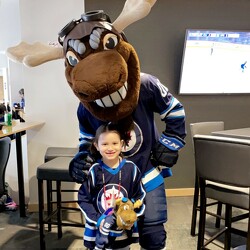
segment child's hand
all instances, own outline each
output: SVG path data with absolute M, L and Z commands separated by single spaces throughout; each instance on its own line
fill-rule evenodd
M 101 230 L 99 231 L 105 234 L 108 230 L 109 233 L 111 227 L 115 224 L 116 219 L 114 215 L 112 214 L 113 215 L 108 215 L 101 221 L 99 230 Z
M 99 234 L 97 234 L 95 244 L 96 242 L 96 248 L 94 249 L 103 249 L 104 247 L 108 242 L 108 237 L 110 230 L 111 227 L 115 224 L 116 220 L 115 216 L 112 214 L 110 215 L 108 215 L 101 221 L 99 229 Z

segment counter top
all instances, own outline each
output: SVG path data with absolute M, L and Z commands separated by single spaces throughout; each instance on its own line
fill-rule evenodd
M 40 126 L 44 125 L 46 123 L 42 121 L 28 121 L 20 123 L 20 122 L 17 123 L 14 119 L 13 121 L 12 120 L 13 124 L 12 126 L 3 126 L 1 131 L 0 129 L 0 138 L 6 136 L 21 132 L 27 130 Z
M 236 138 L 246 139 L 250 139 L 250 127 L 245 128 L 231 129 L 230 130 L 216 131 L 212 132 L 212 135 L 219 136 L 229 137 Z

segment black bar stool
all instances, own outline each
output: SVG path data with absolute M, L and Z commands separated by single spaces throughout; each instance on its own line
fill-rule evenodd
M 46 162 L 53 159 L 57 157 L 74 157 L 78 152 L 78 148 L 74 147 L 48 147 L 45 153 L 44 162 Z
M 52 230 L 51 229 L 51 225 L 57 225 L 58 233 L 58 238 L 62 238 L 62 226 L 84 227 L 83 217 L 81 212 L 81 222 L 77 223 L 63 222 L 62 221 L 61 213 L 63 209 L 67 209 L 80 211 L 80 209 L 76 207 L 62 206 L 62 204 L 67 203 L 76 203 L 77 200 L 66 201 L 62 201 L 62 192 L 76 192 L 79 190 L 73 190 L 61 189 L 61 182 L 69 182 L 76 183 L 70 176 L 68 171 L 70 160 L 71 162 L 72 157 L 57 157 L 52 159 L 37 167 L 38 190 L 39 204 L 39 219 L 40 241 L 40 249 L 46 249 L 45 240 L 45 224 L 49 225 L 48 226 L 48 231 Z M 44 196 L 43 181 L 47 181 L 47 189 L 49 185 L 48 196 L 49 196 L 48 203 L 50 203 L 46 217 L 44 217 Z M 52 181 L 56 182 L 56 187 L 54 191 L 52 188 Z M 56 192 L 56 201 L 53 201 L 53 192 Z M 56 209 L 53 209 L 53 204 L 56 204 Z M 56 214 L 56 219 L 54 218 Z

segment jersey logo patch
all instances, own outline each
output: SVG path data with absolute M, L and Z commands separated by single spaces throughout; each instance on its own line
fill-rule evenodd
M 97 198 L 97 202 L 98 208 L 101 213 L 105 212 L 108 208 L 113 207 L 114 207 L 115 203 L 115 199 L 116 200 L 120 198 L 127 197 L 127 191 L 121 186 L 117 184 L 107 184 L 109 185 L 105 185 L 105 191 L 103 187 L 99 192 Z
M 123 147 L 122 152 L 125 158 L 130 157 L 137 153 L 138 151 L 141 147 L 143 140 L 142 132 L 140 128 L 137 123 L 134 122 L 134 129 L 130 131 L 130 134 L 131 138 L 128 146 Z

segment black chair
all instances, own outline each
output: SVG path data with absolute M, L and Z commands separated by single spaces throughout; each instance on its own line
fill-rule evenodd
M 193 143 L 193 137 L 198 134 L 205 135 L 211 135 L 212 132 L 216 131 L 220 131 L 224 130 L 224 122 L 222 121 L 209 121 L 207 122 L 203 122 L 191 123 L 190 125 L 190 129 L 192 141 Z M 191 229 L 191 235 L 194 236 L 197 234 L 195 232 L 197 220 L 197 213 L 200 209 L 199 202 L 199 182 L 197 174 L 195 174 L 195 186 L 194 191 L 193 206 L 192 210 Z M 209 211 L 206 212 L 211 215 L 216 217 L 215 227 L 218 228 L 220 227 L 220 222 L 222 210 L 222 203 L 215 201 L 216 202 L 211 202 L 206 205 L 209 206 L 217 205 L 217 212 L 216 214 Z
M 9 137 L 5 137 L 0 139 L 0 197 L 3 195 L 7 193 L 7 191 L 5 188 L 5 173 L 9 157 L 10 153 L 11 145 L 11 140 Z
M 203 135 L 194 135 L 195 162 L 197 174 L 199 178 L 200 190 L 200 215 L 198 239 L 197 250 L 204 249 L 206 246 L 223 233 L 225 233 L 224 244 L 224 249 L 229 250 L 231 247 L 231 233 L 233 233 L 247 237 L 247 244 L 246 249 L 250 250 L 250 228 L 249 205 L 250 199 L 249 195 L 250 181 L 250 140 L 245 140 L 232 138 Z M 225 226 L 209 239 L 205 242 L 206 209 L 207 197 L 222 202 L 225 206 Z M 232 226 L 232 223 L 246 218 L 248 219 L 248 228 L 247 232 L 237 229 Z M 246 212 L 234 217 L 232 215 L 232 207 L 234 207 L 246 210 Z
M 45 224 L 49 225 L 48 226 L 48 231 L 52 230 L 51 229 L 51 225 L 57 225 L 58 238 L 62 238 L 62 226 L 84 227 L 83 216 L 81 212 L 81 222 L 74 222 L 62 221 L 62 210 L 70 210 L 81 211 L 78 207 L 71 204 L 77 204 L 77 200 L 72 200 L 62 201 L 62 191 L 71 193 L 79 191 L 77 190 L 73 190 L 61 189 L 62 182 L 70 182 L 75 183 L 75 181 L 70 177 L 68 169 L 72 157 L 57 157 L 52 159 L 37 167 L 38 190 L 39 204 L 39 219 L 40 241 L 40 249 L 42 250 L 46 249 L 45 238 Z M 48 207 L 47 216 L 44 216 L 44 195 L 43 182 L 45 181 L 47 182 L 48 202 L 49 203 Z M 52 188 L 52 184 L 53 182 L 57 183 L 55 189 Z M 53 200 L 53 192 L 56 192 L 56 200 Z M 62 206 L 66 203 L 70 204 L 71 206 Z M 56 208 L 53 210 L 53 204 L 56 204 Z
M 48 147 L 45 153 L 44 160 L 44 162 L 46 162 L 53 159 L 57 157 L 74 157 L 78 152 L 79 151 L 77 147 Z
M 45 153 L 44 160 L 45 163 L 58 157 L 74 157 L 79 150 L 75 147 L 48 147 Z M 56 202 L 53 202 L 53 193 L 56 192 L 56 189 L 53 189 L 53 182 L 52 180 L 48 180 L 46 181 L 47 189 L 47 211 L 48 217 L 53 211 L 53 204 Z M 71 192 L 71 190 L 65 190 L 61 189 L 61 193 L 66 192 Z M 51 224 L 48 224 L 48 231 L 51 231 Z M 79 190 L 72 190 L 72 192 L 76 192 Z

